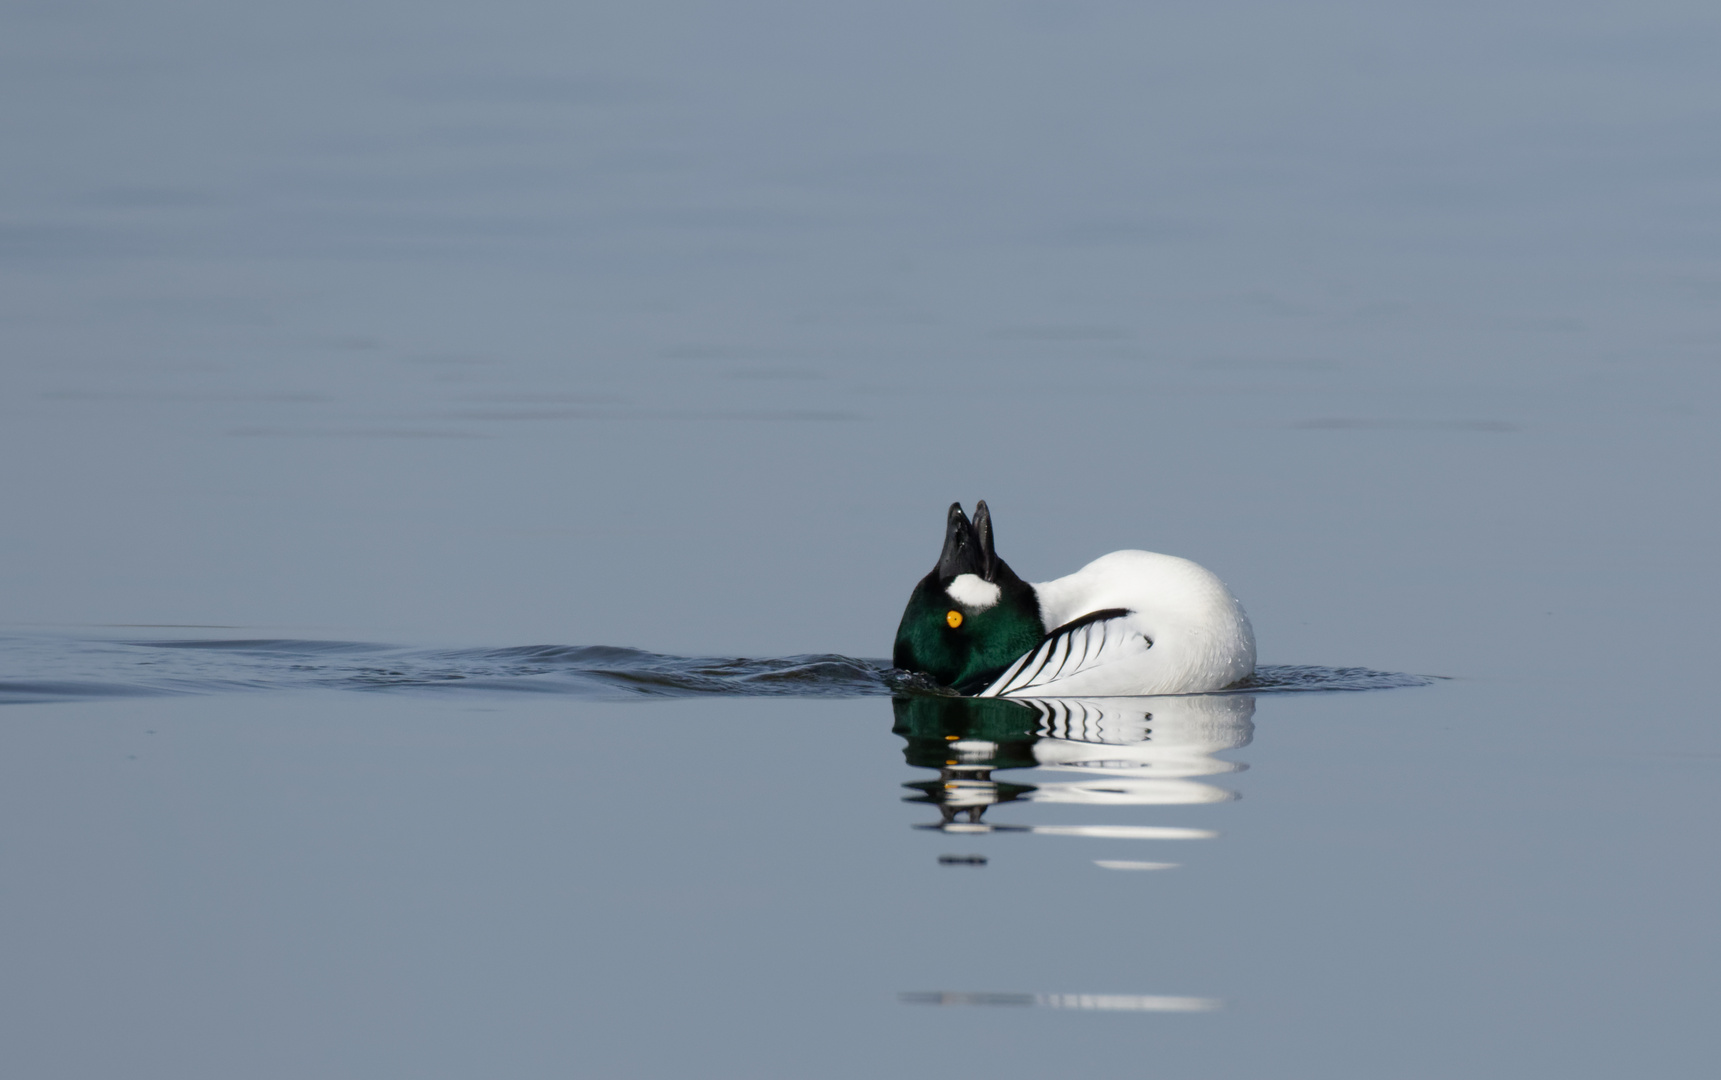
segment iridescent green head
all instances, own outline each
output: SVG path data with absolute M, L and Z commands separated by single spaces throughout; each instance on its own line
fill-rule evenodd
M 1036 646 L 1045 633 L 1035 590 L 996 556 L 989 510 L 981 500 L 971 525 L 958 502 L 950 507 L 943 550 L 936 567 L 916 585 L 899 625 L 892 660 L 897 668 L 920 672 L 959 692 L 969 694 L 982 690 L 1019 656 Z

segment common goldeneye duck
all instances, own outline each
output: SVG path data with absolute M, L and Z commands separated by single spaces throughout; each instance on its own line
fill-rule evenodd
M 957 502 L 950 507 L 943 550 L 937 566 L 916 585 L 898 629 L 893 654 L 895 667 L 925 674 L 960 693 L 978 697 L 1136 696 L 1209 692 L 1233 686 L 1254 673 L 1255 647 L 1251 626 L 1240 604 L 1218 577 L 1188 559 L 1127 549 L 1102 556 L 1071 575 L 1035 585 L 1022 580 L 996 555 L 989 509 L 980 501 L 972 525 Z

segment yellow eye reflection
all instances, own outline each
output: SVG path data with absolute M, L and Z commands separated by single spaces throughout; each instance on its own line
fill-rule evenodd
M 960 627 L 963 621 L 963 616 L 960 611 L 953 609 L 947 612 L 946 619 L 947 625 L 952 629 Z

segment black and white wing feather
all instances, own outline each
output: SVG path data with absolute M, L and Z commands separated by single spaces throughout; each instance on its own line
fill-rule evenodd
M 987 688 L 978 693 L 976 697 L 1035 696 L 1037 692 L 1057 692 L 1054 684 L 1103 665 L 1139 655 L 1152 646 L 1152 641 L 1130 624 L 1131 610 L 1120 608 L 1110 608 L 1086 614 L 1049 632 L 1037 647 L 1015 661 Z

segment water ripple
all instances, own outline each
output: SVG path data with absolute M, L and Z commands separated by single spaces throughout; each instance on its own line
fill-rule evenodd
M 844 697 L 942 693 L 924 677 L 892 668 L 886 661 L 824 653 L 765 658 L 671 656 L 623 647 L 544 645 L 470 649 L 426 649 L 357 642 L 275 639 L 106 640 L 14 637 L 0 639 L 0 705 L 98 697 L 304 689 L 443 692 L 476 690 L 560 694 L 596 699 L 706 695 Z M 1367 690 L 1426 685 L 1427 677 L 1351 668 L 1267 665 L 1236 691 L 1254 693 Z

